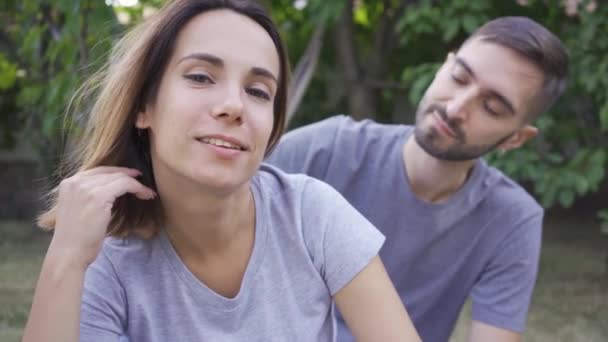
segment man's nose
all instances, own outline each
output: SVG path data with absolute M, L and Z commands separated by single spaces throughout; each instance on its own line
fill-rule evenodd
M 474 101 L 478 93 L 477 87 L 470 87 L 463 90 L 454 95 L 451 99 L 446 105 L 446 112 L 448 119 L 453 120 L 459 121 L 463 121 L 467 120 L 471 109 L 471 105 Z

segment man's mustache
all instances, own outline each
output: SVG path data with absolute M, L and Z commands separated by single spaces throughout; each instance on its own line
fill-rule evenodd
M 455 134 L 458 140 L 464 143 L 464 132 L 459 128 L 461 127 L 448 117 L 447 112 L 444 106 L 437 104 L 431 104 L 424 113 L 426 114 L 430 114 L 436 111 L 441 118 L 450 128 Z

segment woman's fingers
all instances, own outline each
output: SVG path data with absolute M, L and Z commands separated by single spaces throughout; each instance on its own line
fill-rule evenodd
M 106 173 L 81 176 L 81 183 L 83 188 L 89 189 L 92 191 L 96 191 L 95 188 L 105 186 L 120 178 L 127 177 L 135 179 L 137 182 L 136 175 L 130 174 L 126 172 L 120 171 L 118 172 Z
M 79 172 L 75 176 L 85 177 L 103 174 L 116 173 L 123 173 L 127 175 L 134 176 L 142 175 L 140 171 L 136 169 L 124 167 L 114 166 L 101 166 Z
M 87 265 L 94 260 L 100 249 L 112 216 L 112 208 L 117 198 L 127 193 L 131 193 L 143 200 L 149 200 L 157 196 L 155 192 L 134 178 L 140 174 L 137 170 L 119 167 L 100 167 L 78 173 L 73 176 L 62 181 L 59 187 L 58 206 L 53 244 L 58 250 L 71 251 L 70 257 L 76 255 L 78 259 Z
M 131 193 L 143 200 L 149 200 L 154 198 L 156 194 L 153 190 L 145 186 L 132 177 L 123 174 L 118 177 L 113 177 L 112 180 L 102 185 L 96 187 L 93 191 L 99 191 L 100 197 L 104 199 L 107 202 L 114 203 L 115 199 L 127 193 Z

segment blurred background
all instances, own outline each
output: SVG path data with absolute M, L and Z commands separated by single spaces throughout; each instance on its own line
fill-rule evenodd
M 413 123 L 416 105 L 435 72 L 450 51 L 454 51 L 475 28 L 493 18 L 506 15 L 525 15 L 537 20 L 561 38 L 569 50 L 571 65 L 569 89 L 553 109 L 536 122 L 542 134 L 523 148 L 500 155 L 488 155 L 489 161 L 526 187 L 547 210 L 539 277 L 532 304 L 525 341 L 608 341 L 608 182 L 606 177 L 608 136 L 608 5 L 605 1 L 549 0 L 461 0 L 447 1 L 415 0 L 265 0 L 287 44 L 294 72 L 291 88 L 290 129 L 336 114 L 348 114 L 358 119 L 371 118 L 381 122 Z M 64 114 L 71 97 L 83 80 L 103 64 L 114 41 L 127 29 L 155 11 L 165 1 L 155 0 L 2 0 L 0 6 L 0 341 L 18 341 L 30 307 L 32 293 L 50 236 L 35 227 L 33 219 L 42 205 L 42 192 L 54 183 L 53 172 L 66 145 L 64 125 L 73 119 Z M 459 322 L 451 341 L 465 341 L 466 325 Z M 464 323 L 469 312 L 468 306 L 460 317 Z

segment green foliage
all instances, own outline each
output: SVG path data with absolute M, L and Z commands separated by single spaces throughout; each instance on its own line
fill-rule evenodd
M 588 0 L 578 5 L 578 15 L 568 16 L 562 1 L 533 0 L 523 7 L 515 1 L 493 0 L 465 0 L 443 1 L 420 0 L 411 2 L 393 26 L 399 41 L 385 59 L 388 71 L 385 81 L 395 81 L 402 85 L 403 91 L 391 89 L 379 89 L 381 99 L 376 120 L 392 122 L 393 104 L 405 95 L 410 110 L 414 110 L 437 69 L 450 51 L 455 51 L 471 32 L 481 24 L 495 17 L 510 15 L 522 15 L 530 17 L 547 27 L 562 39 L 570 54 L 570 70 L 568 91 L 549 112 L 544 114 L 536 123 L 540 130 L 540 136 L 522 148 L 503 155 L 492 154 L 486 159 L 516 180 L 528 186 L 545 207 L 561 206 L 570 208 L 578 198 L 601 190 L 606 181 L 608 141 L 608 40 L 604 39 L 608 34 L 608 6 L 601 1 L 593 12 L 585 10 Z M 293 125 L 298 126 L 334 114 L 347 112 L 344 99 L 345 84 L 338 81 L 341 61 L 337 59 L 334 37 L 330 34 L 326 38 L 326 43 L 318 71 Z M 379 37 L 370 28 L 377 28 L 381 19 L 383 10 L 394 10 L 399 1 L 369 1 L 361 1 L 354 12 L 356 35 L 362 57 L 361 69 L 365 72 L 367 53 Z M 303 26 L 306 18 L 315 18 L 319 8 L 307 8 L 290 27 L 289 38 L 295 37 L 294 32 Z M 290 51 L 301 51 L 307 40 L 301 37 L 288 40 Z M 603 210 L 600 216 L 608 226 L 608 214 Z M 282 22 L 292 21 L 294 17 L 284 16 Z M 410 119 L 414 116 L 408 113 L 403 116 Z
M 3 26 L 1 52 L 5 53 L 14 69 L 1 67 L 0 83 L 4 84 L 11 77 L 6 77 L 5 70 L 21 76 L 13 78 L 11 84 L 16 90 L 10 94 L 2 93 L 5 100 L 1 109 L 23 132 L 44 157 L 43 162 L 51 168 L 60 152 L 63 122 L 62 118 L 68 102 L 85 75 L 98 67 L 109 49 L 111 38 L 117 26 L 113 10 L 102 1 L 72 0 L 50 1 L 38 0 L 8 1 L 7 17 L 2 17 L 10 24 Z M 15 105 L 17 110 L 13 111 L 7 107 L 9 102 Z M 3 141 L 15 141 L 12 137 Z M 17 134 L 13 129 L 10 134 Z
M 503 155 L 489 154 L 488 160 L 513 178 L 530 187 L 545 207 L 559 206 L 570 207 L 580 197 L 605 189 L 608 145 L 608 42 L 608 6 L 600 1 L 593 12 L 584 10 L 587 0 L 580 4 L 578 14 L 574 16 L 567 15 L 562 1 L 531 0 L 524 7 L 513 1 L 495 0 L 407 1 L 407 6 L 400 12 L 405 1 L 395 0 L 356 0 L 353 16 L 359 73 L 365 74 L 376 53 L 385 46 L 391 47 L 381 59 L 383 72 L 372 76 L 381 78 L 371 80 L 378 99 L 376 120 L 385 122 L 411 120 L 417 104 L 448 52 L 455 51 L 474 29 L 491 18 L 508 15 L 525 15 L 537 20 L 561 38 L 569 50 L 571 65 L 567 92 L 553 108 L 536 122 L 540 136 L 522 148 Z M 109 50 L 112 37 L 125 28 L 118 23 L 117 15 L 129 17 L 129 25 L 141 20 L 147 7 L 159 7 L 164 1 L 158 0 L 141 1 L 137 7 L 113 9 L 100 0 L 5 0 L 0 15 L 0 22 L 6 23 L 0 30 L 0 144 L 12 144 L 17 126 L 39 147 L 41 154 L 55 153 L 60 145 L 62 114 L 72 94 L 86 75 L 97 68 Z M 343 61 L 338 57 L 336 28 L 345 7 L 345 1 L 308 0 L 299 2 L 304 8 L 295 7 L 293 0 L 265 0 L 285 40 L 294 66 L 305 49 L 312 33 L 317 25 L 327 22 L 328 26 L 316 74 L 291 125 L 295 127 L 339 113 L 348 113 L 348 80 L 342 72 Z M 388 23 L 390 29 L 382 35 L 378 28 Z M 602 210 L 600 216 L 608 225 L 608 214 Z M 380 40 L 392 41 L 392 44 L 378 44 Z
M 17 77 L 17 66 L 9 61 L 4 55 L 0 53 L 0 90 L 5 91 L 13 87 L 16 81 Z
M 441 65 L 441 63 L 423 63 L 418 65 L 405 67 L 402 74 L 402 81 L 406 84 L 410 84 L 410 89 L 408 99 L 412 104 L 417 103 L 420 101 L 426 89 L 432 81 L 435 74 Z

